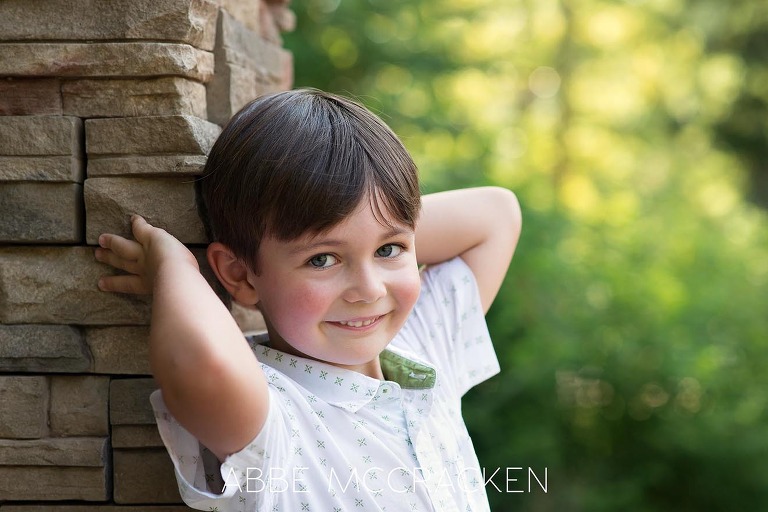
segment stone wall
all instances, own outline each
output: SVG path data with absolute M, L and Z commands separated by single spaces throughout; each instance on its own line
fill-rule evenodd
M 224 122 L 247 101 L 263 93 L 290 88 L 292 80 L 292 56 L 282 48 L 281 31 L 293 29 L 294 19 L 284 0 L 3 0 L 0 4 L 0 511 L 5 512 L 59 511 L 70 512 L 138 510 L 156 512 L 188 510 L 181 504 L 170 463 L 157 433 L 147 396 L 156 387 L 148 371 L 147 338 L 151 299 L 102 293 L 96 287 L 97 278 L 111 270 L 93 259 L 93 248 L 101 231 L 129 235 L 128 215 L 137 212 L 189 244 L 202 261 L 206 236 L 196 212 L 193 182 Z M 236 315 L 243 328 L 259 328 L 259 318 L 240 310 Z

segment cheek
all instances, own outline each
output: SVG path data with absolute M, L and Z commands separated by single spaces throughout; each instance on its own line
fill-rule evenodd
M 398 280 L 394 289 L 394 293 L 396 293 L 397 299 L 401 306 L 410 310 L 414 305 L 419 297 L 421 285 L 420 275 L 416 269 L 412 272 L 409 272 L 408 275 L 404 275 L 402 279 Z
M 317 320 L 323 317 L 328 308 L 328 304 L 327 297 L 319 290 L 308 288 L 301 293 L 294 296 L 291 303 L 298 313 L 308 319 Z
M 281 318 L 280 322 L 284 328 L 291 329 L 310 323 L 316 323 L 324 317 L 329 305 L 326 292 L 319 286 L 309 286 L 305 285 L 297 287 L 284 287 L 280 296 L 279 302 L 275 304 L 279 310 L 272 313 L 278 313 Z

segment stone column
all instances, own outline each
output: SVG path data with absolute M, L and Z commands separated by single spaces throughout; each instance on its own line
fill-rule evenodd
M 183 510 L 169 460 L 158 437 L 147 395 L 156 387 L 149 375 L 147 340 L 151 298 L 110 295 L 98 291 L 96 281 L 111 270 L 93 259 L 93 250 L 100 232 L 113 232 L 129 236 L 128 216 L 137 212 L 189 245 L 202 263 L 207 239 L 196 209 L 193 183 L 223 125 L 244 103 L 261 94 L 292 87 L 292 57 L 282 46 L 281 32 L 293 29 L 294 19 L 284 0 L 3 0 L 0 4 L 0 500 L 2 512 L 62 511 L 67 512 L 138 510 L 168 512 Z M 244 310 L 235 313 L 244 330 L 264 327 L 258 316 Z

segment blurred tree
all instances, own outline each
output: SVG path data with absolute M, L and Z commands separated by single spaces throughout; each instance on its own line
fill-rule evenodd
M 768 53 L 768 3 L 740 0 L 723 5 L 710 6 L 710 13 L 718 15 L 719 20 L 711 24 L 707 40 L 708 49 L 712 53 L 738 55 L 741 61 L 744 85 L 739 91 L 733 108 L 720 118 L 716 124 L 718 139 L 740 156 L 750 174 L 749 198 L 764 208 L 768 208 L 768 64 L 765 57 Z M 717 76 L 706 78 L 717 80 Z
M 768 5 L 762 0 L 642 0 L 388 0 L 304 0 L 293 3 L 300 23 L 286 43 L 296 54 L 296 83 L 355 96 L 385 119 L 401 137 L 421 169 L 425 191 L 485 184 L 503 185 L 518 192 L 524 211 L 524 233 L 510 273 L 488 317 L 503 373 L 472 391 L 463 408 L 482 464 L 487 468 L 530 467 L 540 478 L 547 467 L 548 493 L 534 483 L 530 493 L 506 493 L 487 487 L 494 511 L 706 511 L 768 508 L 768 408 L 768 378 L 761 368 L 768 352 L 768 235 L 766 214 L 744 200 L 745 189 L 764 202 L 756 184 L 765 176 L 767 73 L 764 61 Z

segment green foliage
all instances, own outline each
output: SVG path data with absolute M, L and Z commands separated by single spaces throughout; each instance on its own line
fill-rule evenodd
M 499 493 L 487 486 L 494 511 L 712 511 L 768 508 L 768 374 L 761 369 L 768 354 L 768 218 L 746 195 L 759 204 L 768 194 L 765 159 L 768 141 L 768 71 L 764 59 L 768 37 L 768 9 L 762 0 L 714 1 L 489 0 L 369 1 L 307 0 L 294 2 L 299 28 L 285 40 L 296 56 L 296 86 L 312 86 L 356 96 L 383 117 L 403 139 L 421 169 L 425 191 L 495 183 L 516 190 L 524 211 L 524 231 L 511 271 L 488 317 L 503 373 L 469 393 L 463 408 L 483 467 L 530 467 L 540 478 L 547 467 L 547 493 L 534 482 L 530 493 Z

